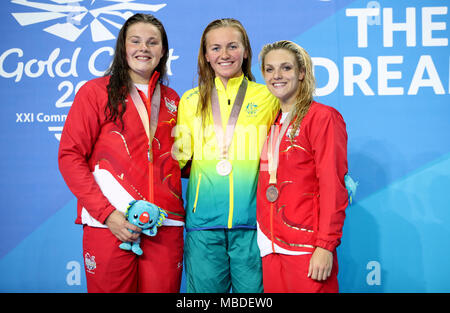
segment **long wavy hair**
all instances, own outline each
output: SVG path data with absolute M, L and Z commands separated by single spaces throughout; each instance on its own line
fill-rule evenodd
M 283 49 L 293 54 L 295 58 L 297 69 L 305 74 L 303 79 L 299 85 L 296 97 L 296 102 L 293 107 L 293 116 L 294 123 L 289 136 L 293 141 L 294 135 L 300 126 L 301 122 L 307 113 L 312 103 L 315 89 L 315 80 L 311 58 L 304 48 L 291 41 L 282 40 L 273 43 L 267 44 L 261 50 L 259 57 L 261 64 L 261 70 L 264 75 L 265 62 L 265 58 L 268 53 L 273 50 Z
M 215 73 L 205 56 L 206 52 L 206 36 L 209 31 L 219 28 L 228 27 L 232 27 L 239 31 L 241 35 L 241 40 L 245 50 L 247 53 L 247 58 L 244 58 L 242 68 L 243 73 L 247 78 L 249 80 L 254 81 L 255 79 L 251 71 L 252 50 L 248 36 L 244 27 L 238 20 L 231 18 L 224 18 L 215 20 L 208 24 L 201 37 L 200 47 L 198 55 L 198 78 L 199 100 L 197 108 L 197 114 L 200 114 L 204 121 L 210 110 L 208 103 L 211 96 L 211 92 L 214 85 Z
M 168 40 L 166 32 L 162 23 L 155 17 L 149 14 L 138 13 L 132 16 L 125 22 L 120 31 L 117 39 L 113 61 L 109 69 L 105 72 L 105 76 L 111 75 L 107 88 L 108 96 L 108 102 L 105 111 L 106 119 L 115 122 L 118 117 L 123 126 L 123 115 L 126 110 L 125 100 L 129 91 L 130 86 L 132 86 L 132 82 L 129 73 L 129 66 L 126 57 L 126 37 L 128 28 L 132 25 L 140 22 L 154 25 L 159 31 L 161 36 L 164 55 L 161 58 L 159 63 L 155 69 L 160 75 L 159 79 L 161 82 L 166 81 L 167 83 L 166 70 L 166 65 L 169 54 Z

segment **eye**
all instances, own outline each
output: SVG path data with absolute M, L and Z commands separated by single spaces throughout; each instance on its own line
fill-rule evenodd
M 267 68 L 266 67 L 265 72 L 269 73 L 273 71 L 272 68 Z
M 283 70 L 288 71 L 289 71 L 293 68 L 290 66 L 285 66 L 284 65 Z
M 140 216 L 138 214 L 134 214 L 133 218 L 136 219 Z
M 153 220 L 151 218 L 148 223 L 151 224 L 153 223 Z

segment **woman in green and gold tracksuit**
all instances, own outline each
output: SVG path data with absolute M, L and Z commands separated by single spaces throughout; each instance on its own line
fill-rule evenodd
M 198 59 L 199 86 L 186 92 L 182 97 L 179 104 L 175 147 L 173 151 L 179 162 L 181 168 L 185 167 L 188 161 L 192 160 L 186 199 L 185 269 L 187 285 L 187 292 L 227 292 L 232 288 L 233 292 L 263 292 L 262 284 L 261 261 L 256 240 L 256 194 L 259 166 L 260 152 L 270 127 L 279 109 L 278 101 L 265 86 L 254 82 L 254 78 L 251 72 L 251 47 L 245 30 L 239 21 L 227 18 L 213 21 L 205 29 L 202 36 Z

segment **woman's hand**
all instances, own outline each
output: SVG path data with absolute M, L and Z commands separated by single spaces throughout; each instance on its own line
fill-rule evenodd
M 318 281 L 324 281 L 331 275 L 331 271 L 333 266 L 333 255 L 331 251 L 318 247 L 317 246 L 314 252 L 311 257 L 309 267 L 308 273 L 308 277 Z
M 132 242 L 137 240 L 139 236 L 142 229 L 130 223 L 126 220 L 125 215 L 121 212 L 115 209 L 108 217 L 105 222 L 105 223 L 113 234 L 120 240 L 124 242 Z M 135 231 L 133 233 L 129 231 L 129 230 Z

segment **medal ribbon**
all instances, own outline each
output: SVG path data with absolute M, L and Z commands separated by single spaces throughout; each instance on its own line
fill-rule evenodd
M 241 83 L 232 108 L 227 124 L 225 134 L 223 128 L 217 89 L 214 85 L 211 96 L 212 115 L 213 115 L 215 131 L 220 153 L 220 159 L 227 159 L 228 155 L 228 151 L 232 141 L 234 131 L 242 105 L 244 100 L 247 87 L 248 83 L 246 78 L 244 77 Z
M 153 171 L 153 160 L 152 143 L 157 126 L 158 122 L 160 107 L 160 101 L 161 97 L 160 90 L 160 85 L 161 84 L 157 83 L 151 98 L 151 103 L 147 97 L 145 105 L 135 86 L 131 87 L 130 95 L 135 105 L 140 117 L 142 122 L 149 141 L 148 145 L 148 149 L 149 173 L 149 202 L 154 203 Z M 150 96 L 150 83 L 148 95 Z
M 288 115 L 285 119 L 280 130 L 279 124 L 275 124 L 271 127 L 271 131 L 268 144 L 268 168 L 270 177 L 269 181 L 269 185 L 276 185 L 277 181 L 277 171 L 279 159 L 279 148 L 283 137 L 292 119 L 293 115 L 293 111 L 290 111 Z M 273 201 L 268 200 L 272 203 L 270 203 L 270 223 L 271 245 L 273 253 L 275 253 L 274 240 L 273 217 L 274 210 L 275 210 Z
M 288 115 L 285 119 L 283 123 L 281 128 L 276 124 L 271 127 L 271 131 L 268 144 L 268 168 L 270 177 L 269 184 L 277 184 L 277 171 L 279 160 L 279 148 L 283 137 L 293 117 L 293 110 L 291 110 Z M 274 136 L 277 132 L 276 137 Z M 276 139 L 274 143 L 275 137 Z

